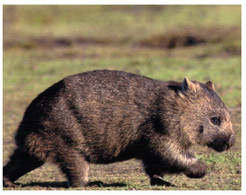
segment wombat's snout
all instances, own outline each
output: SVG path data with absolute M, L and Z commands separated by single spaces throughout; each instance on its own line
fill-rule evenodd
M 235 144 L 235 135 L 234 133 L 229 136 L 223 137 L 225 136 L 219 136 L 213 140 L 209 145 L 208 143 L 208 147 L 210 147 L 217 151 L 217 152 L 221 152 L 227 150 Z

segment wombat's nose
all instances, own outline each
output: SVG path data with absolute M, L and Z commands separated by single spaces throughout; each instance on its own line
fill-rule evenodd
M 230 138 L 228 143 L 229 147 L 229 148 L 235 144 L 235 134 L 232 134 Z

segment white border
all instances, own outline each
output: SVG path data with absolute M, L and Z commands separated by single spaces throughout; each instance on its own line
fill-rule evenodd
M 244 36 L 246 32 L 245 27 L 245 21 L 244 19 L 246 15 L 245 1 L 241 0 L 217 1 L 212 0 L 202 1 L 191 0 L 187 1 L 174 0 L 170 1 L 162 1 L 154 0 L 156 1 L 134 0 L 115 1 L 105 0 L 77 1 L 78 0 L 62 1 L 56 0 L 50 1 L 52 0 L 36 1 L 34 4 L 33 1 L 27 0 L 23 0 L 19 1 L 15 0 L 3 0 L 1 3 L 1 7 L 0 11 L 1 15 L 1 26 L 3 26 L 3 5 L 16 4 L 29 4 L 27 5 L 36 4 L 46 4 L 50 5 L 57 4 L 69 5 L 74 4 L 88 4 L 92 5 L 97 4 L 105 4 L 103 5 L 112 4 L 127 4 L 131 5 L 136 4 L 146 5 L 151 4 L 151 5 L 160 4 L 169 4 L 175 5 L 179 4 L 184 5 L 193 5 L 191 4 L 200 5 L 242 5 L 241 17 L 242 19 L 242 59 L 241 63 L 242 71 L 241 75 L 242 93 L 242 129 L 242 153 L 242 182 L 241 191 L 223 191 L 224 194 L 237 193 L 246 193 L 245 186 L 246 186 L 245 179 L 245 175 L 246 173 L 244 164 L 245 162 L 245 134 L 243 130 L 246 125 L 245 104 L 246 95 L 245 94 L 245 84 L 246 82 L 245 69 L 244 65 L 246 61 L 245 58 L 245 48 L 244 50 L 245 42 L 245 36 Z M 1 139 L 0 143 L 2 147 L 3 125 L 3 33 L 1 29 L 1 44 L 2 46 L 0 50 L 2 59 L 1 63 L 2 67 L 0 73 L 1 80 L 0 81 L 0 86 L 1 90 L 0 95 L 1 102 L 0 107 L 0 117 L 1 125 L 0 123 L 1 133 Z M 60 193 L 68 193 L 72 192 L 79 193 L 88 193 L 92 194 L 105 193 L 141 193 L 145 194 L 151 192 L 149 191 L 126 191 L 128 192 L 120 191 L 102 191 L 69 191 L 59 192 Z M 152 193 L 170 193 L 168 194 L 177 193 L 185 193 L 189 194 L 198 193 L 198 191 L 151 191 Z M 33 193 L 33 191 L 3 191 L 1 184 L 0 190 L 4 193 Z M 2 169 L 1 167 L 0 175 L 0 179 L 2 184 Z M 3 168 L 2 155 L 2 149 L 0 153 L 1 157 L 1 164 Z M 199 193 L 208 193 L 212 193 L 209 191 L 199 191 Z M 45 193 L 50 193 L 58 192 L 59 191 L 50 191 L 45 191 Z M 222 191 L 212 191 L 212 192 L 217 194 L 222 192 Z M 44 193 L 39 191 L 35 191 L 35 193 Z
M 44 4 L 51 5 L 55 4 L 64 5 L 73 5 L 71 4 L 80 5 L 87 5 L 97 5 L 95 4 L 110 5 L 114 4 L 123 5 L 133 5 L 137 4 L 144 5 L 158 5 L 162 4 L 171 5 L 178 5 L 176 4 L 183 5 L 231 5 L 242 4 L 243 0 L 226 0 L 228 1 L 223 0 L 219 1 L 209 0 L 204 1 L 204 0 L 197 1 L 197 0 L 169 0 L 151 0 L 153 1 L 147 0 L 118 0 L 114 1 L 110 0 L 88 0 L 84 1 L 72 0 L 68 1 L 60 0 L 49 0 L 35 1 L 35 2 L 28 0 L 20 0 L 22 1 L 14 0 L 3 0 L 3 5 L 6 4 L 8 5 L 13 4 L 26 4 L 31 5 L 31 4 L 35 5 L 35 4 L 39 5 Z
M 1 182 L 2 184 L 2 175 L 3 159 L 2 161 L 3 155 L 3 31 L 1 30 L 1 47 L 0 51 L 1 55 L 1 65 L 0 67 L 2 67 L 0 71 L 0 101 L 1 99 L 0 108 L 0 129 L 1 135 L 0 144 L 2 147 L 0 148 L 2 148 L 0 152 L 1 158 L 1 163 L 0 176 Z M 1 22 L 0 20 L 1 26 L 2 27 L 3 27 L 3 6 L 1 6 L 0 10 L 1 18 Z M 0 189 L 2 192 L 2 187 L 4 187 L 1 185 Z M 4 28 L 0 28 L 2 29 Z

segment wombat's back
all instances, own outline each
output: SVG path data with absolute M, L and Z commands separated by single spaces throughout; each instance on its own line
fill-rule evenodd
M 146 121 L 151 110 L 155 109 L 153 105 L 156 100 L 156 93 L 155 89 L 162 83 L 142 76 L 118 71 L 105 71 L 95 71 L 78 74 L 68 77 L 52 86 L 38 96 L 30 105 L 27 109 L 16 137 L 17 145 L 24 146 L 30 150 L 38 153 L 39 147 L 43 154 L 51 154 L 56 151 L 71 147 L 81 151 L 86 156 L 89 161 L 99 161 L 104 162 L 120 159 L 119 155 L 125 151 L 139 139 L 139 126 Z M 129 158 L 132 156 L 127 152 Z

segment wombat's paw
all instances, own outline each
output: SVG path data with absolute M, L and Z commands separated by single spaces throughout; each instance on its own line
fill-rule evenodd
M 3 186 L 6 187 L 10 187 L 14 188 L 15 187 L 19 187 L 17 186 L 19 185 L 15 184 L 6 177 L 4 175 L 3 180 Z
M 188 167 L 187 168 L 184 172 L 185 175 L 191 178 L 201 178 L 205 175 L 206 171 L 206 167 L 207 168 L 205 164 L 203 162 L 199 161 L 198 162 Z
M 159 186 L 163 186 L 170 187 L 170 186 L 174 187 L 174 185 L 168 182 L 163 180 L 160 176 L 155 176 L 151 178 L 150 182 L 151 186 L 156 186 L 154 185 Z

